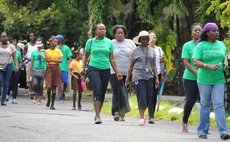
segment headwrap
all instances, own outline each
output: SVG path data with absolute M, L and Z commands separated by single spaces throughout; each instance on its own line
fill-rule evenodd
M 217 23 L 209 23 L 205 24 L 205 26 L 203 28 L 204 33 L 205 32 L 210 30 L 218 28 L 219 27 L 215 24 Z

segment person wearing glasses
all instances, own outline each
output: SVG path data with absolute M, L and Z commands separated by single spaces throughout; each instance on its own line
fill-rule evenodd
M 200 116 L 198 125 L 197 130 L 198 137 L 202 139 L 207 139 L 208 132 L 210 123 L 210 116 L 209 118 L 210 113 L 211 103 L 213 104 L 214 108 L 215 115 L 218 131 L 219 129 L 220 138 L 223 140 L 229 139 L 230 135 L 228 134 L 228 130 L 226 122 L 226 117 L 224 105 L 224 91 L 225 85 L 224 68 L 223 64 L 225 59 L 226 53 L 226 47 L 224 43 L 218 40 L 219 34 L 219 29 L 216 23 L 208 23 L 204 26 L 199 40 L 192 57 L 195 65 L 199 68 L 197 73 L 198 77 L 197 79 L 200 96 Z

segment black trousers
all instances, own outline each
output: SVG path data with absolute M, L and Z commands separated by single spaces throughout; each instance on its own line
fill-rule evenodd
M 183 82 L 186 97 L 186 101 L 184 107 L 183 123 L 187 124 L 188 123 L 188 119 L 192 110 L 193 107 L 197 99 L 199 100 L 200 99 L 198 85 L 197 86 L 197 81 L 195 80 L 190 80 L 184 79 Z
M 125 86 L 124 81 L 126 77 L 127 76 L 123 76 L 123 80 L 121 80 L 119 81 L 116 76 L 116 74 L 111 74 L 110 77 L 110 82 L 112 89 L 113 96 L 112 97 L 112 114 L 113 116 L 116 111 L 117 113 L 118 111 L 119 115 L 124 116 L 125 114 L 126 113 L 130 111 L 130 107 L 128 99 L 128 95 L 127 90 Z

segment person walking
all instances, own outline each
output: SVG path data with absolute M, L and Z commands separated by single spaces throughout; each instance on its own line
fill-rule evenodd
M 60 67 L 62 75 L 63 88 L 62 86 L 59 86 L 59 90 L 61 93 L 61 94 L 58 99 L 58 101 L 64 101 L 65 99 L 65 93 L 67 88 L 68 82 L 68 61 L 71 61 L 72 59 L 72 52 L 70 48 L 70 47 L 65 44 L 64 43 L 64 36 L 59 34 L 59 35 L 56 36 L 56 37 L 58 41 L 58 43 L 57 48 L 61 50 L 63 55 L 62 60 L 61 64 L 60 62 Z
M 150 38 L 149 47 L 153 48 L 154 50 L 156 61 L 156 63 L 157 72 L 158 78 L 160 83 L 162 77 L 164 77 L 162 71 L 161 61 L 162 62 L 164 62 L 164 58 L 163 55 L 164 53 L 162 49 L 160 48 L 162 47 L 157 46 L 156 43 L 157 40 L 155 32 L 151 31 L 149 33 Z M 148 107 L 149 117 L 148 123 L 150 124 L 154 124 L 155 123 L 154 118 L 155 111 L 157 100 L 157 93 L 159 89 L 154 86 L 153 87 L 153 95 L 152 100 Z
M 0 83 L 3 87 L 1 102 L 2 107 L 3 106 L 6 106 L 6 96 L 8 92 L 9 84 L 10 79 L 12 71 L 12 57 L 14 61 L 16 66 L 15 67 L 15 71 L 18 72 L 18 63 L 16 55 L 16 51 L 15 47 L 11 44 L 9 43 L 7 34 L 8 33 L 4 32 L 2 33 L 1 34 L 0 51 Z
M 24 48 L 25 60 L 29 60 L 30 61 L 30 58 L 33 51 L 37 50 L 37 47 L 35 46 L 36 42 L 36 38 L 34 33 L 30 33 L 29 36 L 29 42 Z M 30 73 L 31 75 L 30 71 L 31 63 L 32 62 L 27 62 L 26 67 L 26 74 L 28 86 L 29 91 L 29 95 L 30 99 L 33 99 L 34 95 L 32 84 L 32 78 L 29 78 Z
M 18 93 L 18 85 L 21 73 L 20 67 L 17 72 L 16 70 L 16 65 L 13 59 L 12 61 L 12 72 L 9 84 L 8 95 L 8 96 L 10 95 L 10 91 L 12 91 L 12 104 L 17 104 L 17 101 L 16 101 Z M 22 61 L 22 57 L 20 51 L 18 51 L 17 47 L 16 49 L 16 56 L 18 63 L 19 67 L 20 66 Z
M 193 51 L 194 51 L 196 47 L 196 43 L 199 38 L 202 31 L 202 25 L 199 23 L 194 23 L 191 27 L 191 34 L 192 40 L 191 40 L 187 42 L 183 45 L 181 58 L 183 59 L 183 62 L 185 66 L 185 69 L 183 75 L 183 84 L 186 97 L 186 101 L 184 107 L 184 112 L 182 121 L 182 132 L 188 132 L 188 125 L 187 127 L 189 117 L 193 107 L 197 99 L 199 99 L 199 91 L 197 83 L 197 73 L 198 69 L 196 66 L 195 67 L 192 59 Z
M 57 87 L 61 85 L 61 73 L 59 65 L 62 61 L 62 57 L 63 55 L 60 49 L 56 48 L 58 42 L 55 36 L 52 36 L 49 40 L 50 46 L 49 44 L 50 48 L 46 50 L 45 51 L 45 56 L 47 64 L 47 68 L 45 77 L 45 81 L 47 86 L 47 100 L 46 107 L 50 107 L 51 110 L 55 110 L 54 104 L 56 95 L 56 91 Z M 51 94 L 52 92 L 52 96 L 51 98 Z M 50 104 L 51 101 L 51 106 Z
M 81 110 L 81 105 L 82 91 L 83 91 L 81 87 L 81 83 L 82 79 L 81 77 L 82 65 L 82 61 L 81 63 L 82 57 L 82 52 L 81 54 L 80 50 L 76 50 L 74 54 L 75 58 L 70 64 L 70 65 L 69 69 L 70 67 L 71 79 L 71 88 L 73 91 L 73 105 L 72 110 L 76 110 L 76 103 L 77 91 L 78 93 L 78 110 Z
M 100 124 L 102 123 L 100 115 L 101 109 L 102 108 L 108 83 L 109 82 L 110 72 L 110 65 L 112 66 L 119 81 L 120 80 L 122 79 L 122 75 L 118 72 L 116 64 L 113 53 L 114 48 L 112 44 L 111 40 L 105 37 L 106 33 L 105 25 L 101 23 L 100 23 L 96 25 L 94 30 L 95 32 L 96 37 L 92 38 L 94 39 L 89 39 L 86 43 L 85 52 L 83 60 L 83 71 L 82 71 L 84 74 L 86 67 L 86 60 L 90 57 L 88 72 L 89 81 L 93 91 L 93 102 L 95 110 L 96 115 L 95 116 L 95 124 Z
M 110 82 L 112 89 L 113 96 L 112 97 L 112 114 L 114 117 L 114 121 L 124 121 L 125 114 L 130 111 L 130 107 L 128 99 L 128 94 L 127 89 L 125 85 L 125 81 L 129 66 L 131 54 L 136 47 L 135 43 L 131 40 L 125 38 L 127 31 L 126 27 L 122 25 L 116 25 L 112 27 L 112 31 L 115 39 L 112 40 L 112 41 L 114 48 L 114 58 L 116 62 L 118 70 L 119 70 L 123 77 L 123 79 L 122 80 L 118 80 L 116 75 L 112 67 L 110 68 L 111 72 L 110 78 Z
M 133 52 L 131 56 L 131 62 L 128 71 L 126 79 L 126 85 L 129 84 L 129 81 L 132 74 L 132 81 L 134 82 L 136 91 L 137 93 L 137 98 L 140 117 L 139 124 L 141 126 L 145 125 L 146 121 L 144 117 L 144 114 L 147 107 L 152 103 L 153 91 L 153 87 L 158 87 L 159 85 L 159 81 L 156 66 L 156 62 L 155 53 L 153 48 L 148 47 L 149 39 L 149 33 L 146 31 L 141 31 L 138 36 L 138 41 L 140 44 Z
M 38 38 L 35 45 L 37 46 L 37 50 L 33 51 L 30 58 L 31 60 L 31 65 L 30 72 L 33 73 L 28 75 L 31 77 L 32 77 L 32 84 L 35 95 L 34 96 L 34 103 L 38 104 L 39 106 L 41 103 L 41 98 L 43 94 L 43 85 L 44 79 L 46 68 L 46 64 L 44 52 L 42 40 L 41 38 Z
M 217 126 L 220 136 L 222 140 L 230 139 L 230 135 L 228 134 L 228 130 L 226 122 L 226 117 L 224 105 L 224 90 L 225 86 L 224 67 L 223 65 L 226 54 L 226 48 L 225 44 L 217 39 L 219 36 L 219 29 L 216 23 L 207 23 L 204 27 L 199 40 L 192 57 L 194 62 L 194 65 L 198 67 L 198 76 L 197 81 L 200 94 L 200 115 L 197 130 L 198 137 L 203 139 L 207 139 L 208 132 L 210 123 L 210 116 L 209 118 L 210 112 L 211 102 L 212 102 L 214 109 Z

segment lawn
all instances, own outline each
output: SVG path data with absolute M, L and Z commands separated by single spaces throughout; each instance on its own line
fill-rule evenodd
M 161 102 L 159 110 L 155 112 L 155 119 L 158 120 L 168 120 L 173 121 L 182 122 L 183 112 L 181 113 L 169 113 L 168 111 L 173 108 L 183 109 L 183 105 L 176 105 L 172 103 L 168 102 Z M 131 110 L 126 116 L 130 117 L 139 118 L 139 114 L 137 104 L 136 96 L 134 95 L 130 96 L 129 97 L 129 101 L 131 109 Z M 199 117 L 199 109 L 198 107 L 194 107 L 190 115 L 189 120 L 189 124 L 197 125 Z M 106 100 L 104 104 L 102 109 L 102 113 L 109 114 L 111 114 L 111 105 L 112 101 L 110 100 Z M 210 125 L 212 126 L 216 126 L 216 123 L 214 118 L 211 118 L 210 121 Z M 230 126 L 230 120 L 228 119 L 227 122 L 229 128 Z M 145 116 L 146 114 L 146 118 L 148 118 L 148 114 L 146 110 Z M 228 117 L 229 118 L 229 114 Z

